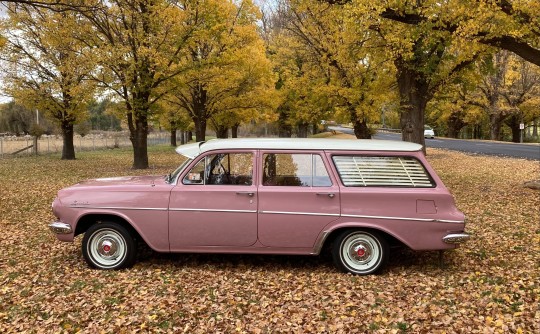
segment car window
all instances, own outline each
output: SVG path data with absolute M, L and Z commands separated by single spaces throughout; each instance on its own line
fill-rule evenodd
M 208 155 L 202 158 L 184 177 L 183 184 L 216 185 L 252 185 L 252 172 L 253 168 L 252 163 L 253 161 L 251 153 L 221 153 Z
M 272 153 L 263 155 L 263 185 L 268 186 L 291 186 L 312 187 L 331 186 L 332 183 L 322 159 L 321 156 L 314 154 L 290 154 L 280 153 L 276 154 Z
M 417 159 L 410 157 L 386 156 L 334 156 L 333 159 L 338 172 L 344 186 L 349 187 L 375 187 L 379 186 L 396 187 L 434 187 L 435 183 L 429 175 L 423 166 Z

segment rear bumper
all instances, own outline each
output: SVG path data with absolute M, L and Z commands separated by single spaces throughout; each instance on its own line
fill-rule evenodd
M 58 221 L 56 222 L 54 222 L 48 225 L 52 233 L 57 234 L 70 234 L 73 232 L 71 226 L 68 224 Z
M 470 235 L 466 233 L 453 233 L 447 235 L 442 239 L 444 243 L 451 244 L 460 244 L 465 242 L 470 239 Z

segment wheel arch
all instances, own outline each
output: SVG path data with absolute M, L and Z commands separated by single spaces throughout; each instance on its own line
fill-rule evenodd
M 79 218 L 76 227 L 75 232 L 75 236 L 85 233 L 92 225 L 97 224 L 101 222 L 111 222 L 116 223 L 127 229 L 131 234 L 135 238 L 139 240 L 144 240 L 139 233 L 127 219 L 118 215 L 110 214 L 99 214 L 89 213 Z
M 316 250 L 317 254 L 324 250 L 329 250 L 337 237 L 345 231 L 360 230 L 368 232 L 375 232 L 385 239 L 388 244 L 391 248 L 396 247 L 403 247 L 401 246 L 410 247 L 395 236 L 389 231 L 385 229 L 379 227 L 375 227 L 370 225 L 364 225 L 355 223 L 357 224 L 349 224 L 341 226 L 337 226 L 326 233 L 323 237 L 322 244 Z

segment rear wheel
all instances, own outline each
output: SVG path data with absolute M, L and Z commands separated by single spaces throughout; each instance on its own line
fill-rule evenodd
M 119 224 L 111 222 L 103 222 L 91 226 L 86 232 L 83 238 L 82 245 L 82 253 L 88 265 L 94 268 L 112 270 L 125 268 L 133 265 L 136 258 L 136 241 L 128 230 Z
M 388 243 L 379 233 L 370 231 L 358 230 L 347 230 L 338 235 L 334 243 L 332 250 L 333 261 L 338 269 L 355 274 L 362 275 L 367 275 L 375 273 L 384 267 L 387 261 L 389 253 Z

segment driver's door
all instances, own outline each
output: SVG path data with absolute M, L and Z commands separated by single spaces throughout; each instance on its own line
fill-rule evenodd
M 197 246 L 251 246 L 257 241 L 257 189 L 254 184 L 253 165 L 255 161 L 255 151 L 242 151 L 240 152 L 224 152 L 212 153 L 202 157 L 185 173 L 179 177 L 177 185 L 172 189 L 169 206 L 169 238 L 171 252 Z

